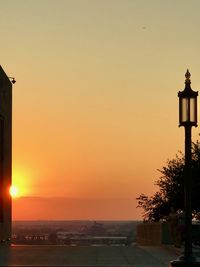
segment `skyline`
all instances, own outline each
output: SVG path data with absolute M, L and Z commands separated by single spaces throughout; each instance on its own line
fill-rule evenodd
M 184 148 L 184 130 L 178 127 L 178 101 L 177 92 L 184 89 L 185 73 L 188 67 L 191 74 L 192 90 L 200 91 L 199 30 L 200 19 L 198 15 L 200 4 L 198 0 L 187 1 L 181 0 L 166 2 L 157 0 L 147 1 L 131 0 L 119 1 L 98 1 L 84 0 L 66 1 L 45 0 L 39 1 L 23 0 L 13 1 L 1 1 L 1 32 L 3 36 L 1 46 L 1 64 L 7 74 L 15 78 L 17 82 L 13 87 L 13 184 L 17 186 L 21 196 L 30 197 L 78 199 L 116 199 L 116 203 L 122 199 L 133 199 L 133 204 L 130 208 L 133 213 L 133 219 L 140 215 L 133 205 L 138 203 L 134 199 L 142 193 L 150 195 L 157 191 L 154 183 L 160 176 L 159 169 Z M 192 131 L 193 141 L 197 140 L 199 132 L 198 127 Z M 14 209 L 14 216 L 20 217 L 20 207 Z M 114 217 L 118 211 L 113 211 Z M 103 216 L 103 210 L 99 216 Z

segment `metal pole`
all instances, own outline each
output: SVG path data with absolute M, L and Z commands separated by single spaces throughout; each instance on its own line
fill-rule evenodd
M 185 240 L 184 255 L 184 259 L 186 262 L 190 262 L 194 260 L 192 250 L 192 218 L 191 197 L 192 184 L 191 169 L 191 128 L 193 128 L 189 125 L 186 125 L 185 128 L 185 165 L 184 182 L 184 186 L 185 216 Z

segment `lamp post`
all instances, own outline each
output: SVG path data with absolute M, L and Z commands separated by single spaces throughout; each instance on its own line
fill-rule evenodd
M 185 219 L 185 239 L 184 252 L 182 256 L 177 260 L 171 262 L 171 267 L 178 266 L 185 266 L 189 267 L 194 266 L 200 266 L 200 263 L 195 261 L 195 257 L 193 256 L 192 247 L 192 210 L 191 203 L 192 191 L 191 193 L 192 187 L 191 164 L 192 155 L 191 150 L 191 134 L 192 126 L 197 127 L 197 100 L 198 92 L 193 91 L 190 86 L 191 83 L 190 78 L 190 74 L 187 69 L 185 76 L 185 89 L 178 92 L 179 102 L 179 127 L 183 126 L 185 129 L 185 158 L 184 181 L 184 197 Z

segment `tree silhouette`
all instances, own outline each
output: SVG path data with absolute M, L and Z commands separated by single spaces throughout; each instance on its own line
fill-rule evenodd
M 170 208 L 173 207 L 176 211 L 180 211 L 184 209 L 184 164 L 184 155 L 180 152 L 174 159 L 168 160 L 166 166 L 165 166 L 158 170 L 162 175 L 155 183 L 159 188 L 159 192 L 158 190 L 154 195 L 149 197 L 143 194 L 142 194 L 137 198 L 138 202 L 138 207 L 143 209 L 143 219 L 150 221 L 158 221 L 165 218 L 170 212 Z M 192 188 L 192 207 L 193 217 L 199 220 L 200 218 L 200 196 L 199 198 L 200 190 L 200 145 L 199 141 L 195 141 L 197 142 L 192 144 L 192 161 L 191 166 Z

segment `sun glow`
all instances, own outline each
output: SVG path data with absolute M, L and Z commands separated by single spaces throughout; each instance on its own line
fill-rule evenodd
M 14 185 L 13 184 L 10 188 L 10 191 L 9 189 L 11 197 L 14 198 L 18 197 L 19 193 L 19 189 Z
M 27 168 L 21 168 L 17 166 L 15 166 L 13 167 L 12 176 L 12 187 L 13 195 L 10 191 L 10 194 L 14 196 L 11 197 L 19 197 L 26 196 L 32 194 L 32 187 L 33 187 L 30 181 L 33 180 L 33 173 Z

